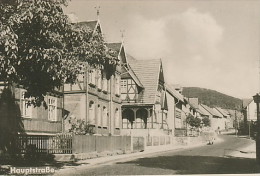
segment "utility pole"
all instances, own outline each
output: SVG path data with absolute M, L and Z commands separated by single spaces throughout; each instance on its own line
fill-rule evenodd
M 238 122 L 236 112 L 236 108 L 235 111 L 235 132 L 237 137 L 238 129 Z
M 259 165 L 260 163 L 260 117 L 259 110 L 260 96 L 259 94 L 255 94 L 257 95 L 253 96 L 254 102 L 256 103 L 257 109 L 257 129 L 256 144 L 256 159 Z

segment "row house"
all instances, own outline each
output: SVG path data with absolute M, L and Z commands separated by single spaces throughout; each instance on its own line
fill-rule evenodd
M 222 130 L 224 129 L 221 122 L 222 122 L 223 115 L 213 108 L 206 106 L 208 105 L 201 104 L 201 107 L 208 112 L 210 121 L 210 125 L 211 129 L 215 131 L 216 130 Z
M 79 121 L 84 121 L 91 127 L 94 134 L 101 135 L 119 135 L 121 127 L 121 108 L 120 85 L 120 79 L 121 69 L 120 65 L 117 66 L 115 74 L 110 77 L 107 76 L 107 71 L 101 68 L 97 68 L 87 65 L 86 66 L 86 71 L 78 76 L 76 84 L 68 84 L 64 85 L 64 108 L 67 113 L 65 120 L 65 131 L 69 131 L 71 127 L 71 123 Z M 96 32 L 102 32 L 101 27 L 99 21 L 89 21 L 87 22 L 82 22 L 78 23 L 83 27 L 87 27 Z M 122 54 L 124 49 L 122 43 L 107 43 L 106 46 L 116 52 L 119 60 L 121 60 Z
M 169 124 L 167 122 L 167 113 L 168 109 L 167 105 L 163 71 L 162 64 L 161 60 L 138 60 L 127 54 L 125 58 L 122 61 L 121 86 L 122 112 L 122 134 L 133 135 L 146 135 L 147 132 L 151 135 L 156 134 L 156 135 L 168 133 L 169 128 Z
M 234 127 L 233 126 L 233 125 L 231 117 L 229 112 L 219 107 L 216 107 L 215 109 L 220 112 L 223 116 L 222 124 L 225 130 L 227 130 Z
M 186 133 L 186 117 L 187 113 L 185 110 L 187 102 L 186 101 L 184 98 L 184 97 L 179 91 L 175 90 L 175 87 L 171 85 L 167 84 L 166 85 L 166 95 L 168 107 L 168 115 L 169 123 L 171 128 L 170 128 L 172 132 L 175 136 L 184 136 Z

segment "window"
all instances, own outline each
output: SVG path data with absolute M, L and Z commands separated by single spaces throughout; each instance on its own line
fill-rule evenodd
M 120 121 L 119 110 L 120 109 L 116 108 L 115 113 L 115 127 L 118 128 L 120 127 Z
M 29 104 L 29 100 L 31 99 L 25 98 L 25 92 L 27 91 L 22 91 L 21 94 L 21 113 L 22 117 L 28 118 L 32 118 L 32 105 Z
M 108 81 L 104 76 L 103 81 L 103 90 L 106 91 L 108 90 L 108 86 L 107 83 Z
M 102 122 L 103 122 L 102 126 L 105 127 L 109 126 L 108 125 L 108 117 L 107 108 L 105 107 L 103 107 L 103 118 Z
M 90 124 L 94 124 L 95 122 L 95 105 L 93 101 L 90 101 L 89 106 L 89 122 Z
M 121 93 L 127 93 L 127 80 L 121 80 Z
M 101 126 L 101 107 L 102 106 L 98 105 L 97 112 L 97 125 L 100 126 Z
M 120 84 L 119 86 L 120 82 L 120 78 L 119 75 L 116 75 L 115 78 L 115 94 L 120 95 Z
M 96 83 L 95 82 L 95 77 L 96 79 L 95 75 L 96 77 L 96 73 L 95 69 L 91 69 L 89 72 L 89 83 L 95 85 Z
M 102 77 L 101 70 L 98 70 L 97 73 L 97 84 L 99 85 L 97 85 L 99 89 L 102 89 Z
M 55 97 L 48 96 L 48 120 L 55 121 L 57 121 L 57 98 Z

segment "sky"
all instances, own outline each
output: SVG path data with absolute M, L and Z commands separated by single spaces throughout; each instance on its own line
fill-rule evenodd
M 75 21 L 82 21 L 95 20 L 99 18 L 106 42 L 118 42 L 122 41 L 122 30 L 124 35 L 123 39 L 126 52 L 138 59 L 162 59 L 165 78 L 168 84 L 179 84 L 184 87 L 199 87 L 211 89 L 239 98 L 250 98 L 260 91 L 259 61 L 260 57 L 260 0 L 162 0 L 158 1 L 152 0 L 71 0 L 68 5 L 64 10 L 66 14 L 70 14 Z M 97 7 L 99 7 L 100 14 L 97 18 Z

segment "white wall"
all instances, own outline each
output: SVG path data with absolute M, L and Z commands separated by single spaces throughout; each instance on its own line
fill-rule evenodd
M 166 94 L 167 100 L 168 110 L 167 121 L 169 129 L 171 129 L 173 132 L 175 128 L 174 122 L 175 120 L 174 121 L 175 115 L 175 101 L 173 96 L 171 96 L 167 91 Z

